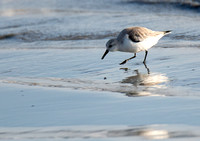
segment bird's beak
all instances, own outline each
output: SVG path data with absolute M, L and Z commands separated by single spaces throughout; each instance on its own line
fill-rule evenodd
M 105 59 L 104 58 L 109 52 L 109 50 L 106 50 L 104 54 L 101 59 Z

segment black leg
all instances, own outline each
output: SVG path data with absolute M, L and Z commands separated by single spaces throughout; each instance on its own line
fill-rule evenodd
M 121 63 L 119 64 L 122 65 L 126 63 L 126 62 L 136 57 L 136 53 L 134 53 L 134 56 L 130 58 L 125 60 Z
M 146 63 L 146 59 L 148 52 L 146 49 L 145 53 L 145 57 L 143 63 L 145 64 Z
M 150 71 L 145 62 L 143 63 L 146 69 L 147 69 L 147 73 L 150 74 Z

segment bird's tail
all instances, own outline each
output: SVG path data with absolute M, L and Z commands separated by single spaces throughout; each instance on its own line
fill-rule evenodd
M 164 31 L 164 35 L 172 33 L 171 32 L 171 30 L 167 30 L 169 31 Z

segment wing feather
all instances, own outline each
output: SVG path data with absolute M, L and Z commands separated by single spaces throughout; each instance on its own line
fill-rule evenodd
M 136 43 L 141 42 L 147 38 L 151 36 L 155 36 L 160 34 L 164 34 L 162 32 L 154 31 L 151 30 L 144 27 L 129 27 L 131 28 L 127 28 L 121 31 L 117 38 L 119 42 L 120 41 L 123 42 L 123 39 L 127 33 L 129 39 L 134 42 Z

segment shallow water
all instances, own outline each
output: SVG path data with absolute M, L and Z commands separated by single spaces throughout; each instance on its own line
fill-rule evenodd
M 200 52 L 200 50 L 196 48 L 191 49 L 185 48 L 158 48 L 154 49 L 151 49 L 149 54 L 148 63 L 146 67 L 142 64 L 143 54 L 139 53 L 137 58 L 122 66 L 117 64 L 127 57 L 127 53 L 110 53 L 104 61 L 100 60 L 102 49 L 77 49 L 43 50 L 39 49 L 17 50 L 2 50 L 1 53 L 1 61 L 0 61 L 2 68 L 0 72 L 1 75 L 0 80 L 2 83 L 13 84 L 17 84 L 31 86 L 35 86 L 50 87 L 92 90 L 118 92 L 125 93 L 129 96 L 151 95 L 180 96 L 199 96 L 199 84 L 200 76 L 198 72 L 200 64 L 196 62 L 196 58 Z M 156 56 L 161 52 L 167 52 L 161 56 Z M 185 60 L 185 56 L 191 59 Z M 88 58 L 84 57 L 88 55 Z
M 142 126 L 137 127 L 111 126 L 85 126 L 63 127 L 59 127 L 37 128 L 39 127 L 31 128 L 1 128 L 0 131 L 3 131 L 4 133 L 0 135 L 0 139 L 4 140 L 21 139 L 19 140 L 35 139 L 33 140 L 40 139 L 48 139 L 52 138 L 58 140 L 64 140 L 68 139 L 72 140 L 75 139 L 100 140 L 108 139 L 121 140 L 128 140 L 135 139 L 139 140 L 146 139 L 150 140 L 159 139 L 159 140 L 164 139 L 170 139 L 183 140 L 183 138 L 187 139 L 188 140 L 198 139 L 199 137 L 199 129 L 195 127 L 183 126 L 179 126 L 175 125 L 171 126 L 161 125 L 160 126 L 156 125 L 153 125 L 148 127 Z M 120 138 L 122 139 L 117 139 Z
M 200 134 L 196 132 L 196 128 L 199 132 L 200 105 L 199 101 L 200 95 L 200 76 L 199 72 L 200 68 L 199 56 L 200 52 L 200 32 L 199 28 L 200 16 L 200 1 L 196 0 L 186 1 L 172 0 L 168 1 L 146 0 L 139 1 L 135 0 L 82 0 L 81 2 L 77 0 L 51 0 L 53 1 L 41 0 L 30 1 L 26 0 L 0 0 L 0 82 L 1 86 L 0 95 L 2 100 L 0 114 L 0 132 L 16 130 L 15 127 L 23 128 L 24 132 L 31 130 L 46 130 L 47 125 L 53 130 L 55 126 L 65 126 L 60 129 L 56 130 L 55 134 L 64 128 L 68 131 L 69 125 L 73 127 L 72 134 L 79 129 L 73 125 L 82 126 L 89 129 L 91 126 L 96 129 L 85 134 L 85 130 L 79 130 L 84 136 L 88 136 L 88 140 L 95 139 L 89 135 L 100 130 L 103 132 L 97 132 L 100 140 L 115 139 L 127 137 L 119 133 L 119 135 L 108 137 L 107 132 L 108 125 L 112 125 L 111 133 L 116 126 L 121 132 L 121 125 L 123 125 L 122 132 L 131 131 L 134 130 L 133 136 L 136 138 L 141 135 L 135 134 L 135 128 L 139 128 L 136 132 L 140 132 L 145 126 L 145 131 L 151 127 L 158 124 L 159 129 L 164 126 L 171 139 L 171 128 L 182 135 L 180 140 L 189 138 L 184 137 L 181 128 L 183 126 L 188 129 L 192 126 L 192 136 L 198 139 Z M 105 44 L 107 40 L 114 37 L 124 28 L 132 26 L 143 26 L 155 30 L 172 30 L 172 33 L 162 38 L 156 46 L 149 50 L 146 67 L 142 62 L 144 56 L 143 52 L 137 54 L 137 57 L 124 65 L 119 65 L 123 60 L 132 56 L 132 54 L 119 52 L 109 53 L 103 61 L 101 58 L 105 50 Z M 55 99 L 49 100 L 60 103 L 56 99 L 62 100 L 62 95 L 59 91 L 64 91 L 65 98 L 69 103 L 68 98 L 72 101 L 70 105 L 55 105 L 56 108 L 66 107 L 65 111 L 72 111 L 70 118 L 66 118 L 69 113 L 58 110 L 59 116 L 66 120 L 59 121 L 59 117 L 55 117 L 55 123 L 50 120 L 48 116 L 44 118 L 47 122 L 43 124 L 38 117 L 36 121 L 33 121 L 31 115 L 27 120 L 25 113 L 32 115 L 33 113 L 20 104 L 21 97 L 16 98 L 16 104 L 20 106 L 16 109 L 9 103 L 13 96 L 23 93 L 26 89 L 30 89 L 32 95 L 38 96 L 38 101 L 32 101 L 29 98 L 25 100 L 36 105 L 46 101 L 46 111 L 45 113 L 54 117 L 54 113 L 50 110 L 52 103 L 45 100 L 52 91 L 56 95 Z M 108 112 L 105 106 L 109 106 L 102 102 L 106 100 L 109 103 L 120 101 L 120 106 L 125 107 L 135 107 L 137 118 L 136 122 L 120 122 L 120 118 L 127 119 L 132 111 L 126 110 L 125 115 L 119 114 L 124 112 L 117 106 L 113 106 Z M 150 100 L 153 107 L 159 107 L 159 103 L 160 99 L 155 97 L 162 97 L 166 103 L 163 108 L 167 113 L 174 109 L 173 116 L 167 114 L 161 115 L 162 111 L 155 108 L 153 112 L 149 112 L 147 107 L 137 107 L 137 105 L 146 105 L 146 101 Z M 89 105 L 82 110 L 81 97 L 87 104 L 93 99 L 93 108 L 94 116 L 85 116 L 91 113 Z M 146 113 L 152 119 L 162 118 L 163 120 L 152 121 L 141 116 L 140 113 Z M 112 113 L 110 116 L 116 116 L 112 111 L 116 112 L 119 119 L 106 119 L 109 114 L 104 113 Z M 8 138 L 1 136 L 0 140 L 9 139 L 13 140 L 13 133 L 8 132 Z M 21 140 L 31 140 L 34 134 L 30 133 L 27 137 L 20 137 Z M 101 96 L 105 97 L 99 105 L 94 104 Z M 37 116 L 42 118 L 43 112 L 34 112 Z M 37 133 L 44 135 L 45 139 L 52 139 L 45 133 Z M 188 103 L 192 103 L 189 108 L 184 106 L 184 102 Z M 68 138 L 73 139 L 67 136 L 58 136 L 58 139 Z M 104 126 L 102 130 L 96 125 L 97 123 Z M 75 118 L 81 111 L 80 118 Z M 85 125 L 80 119 L 85 118 Z M 102 107 L 99 113 L 94 112 Z M 174 100 L 178 105 L 170 103 Z M 71 94 L 77 95 L 74 97 L 70 97 Z M 80 141 L 86 138 L 81 136 Z M 16 120 L 20 119 L 22 114 L 23 120 Z M 40 138 L 33 138 L 35 140 L 40 140 Z M 192 116 L 185 117 L 185 114 Z M 88 97 L 87 93 L 92 93 Z M 34 126 L 41 127 L 35 129 Z M 121 97 L 116 100 L 117 96 Z M 13 92 L 9 90 L 13 88 Z M 128 106 L 126 104 L 130 100 Z M 13 115 L 16 119 L 12 119 Z M 178 119 L 182 119 L 179 123 Z M 194 127 L 195 123 L 198 127 Z

